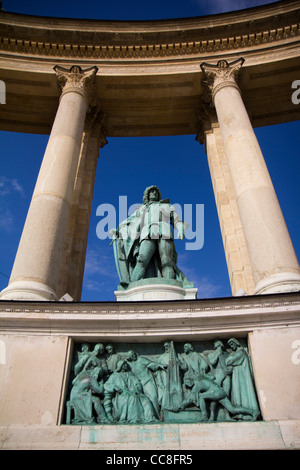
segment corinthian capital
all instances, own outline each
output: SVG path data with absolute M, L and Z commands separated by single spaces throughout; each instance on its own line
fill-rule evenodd
M 79 66 L 73 66 L 69 69 L 59 66 L 55 66 L 54 69 L 57 75 L 57 79 L 58 83 L 62 90 L 62 96 L 69 92 L 73 92 L 81 94 L 87 101 L 88 105 L 92 105 L 96 102 L 97 98 L 96 89 L 96 83 L 95 78 L 98 68 L 95 66 L 85 69 L 83 69 Z
M 216 94 L 220 89 L 229 86 L 234 87 L 240 90 L 237 83 L 239 71 L 244 62 L 244 58 L 241 58 L 229 63 L 225 60 L 219 60 L 216 65 L 207 63 L 203 63 L 200 65 L 201 69 L 206 75 L 206 81 L 204 81 L 208 88 L 211 94 L 213 102 Z

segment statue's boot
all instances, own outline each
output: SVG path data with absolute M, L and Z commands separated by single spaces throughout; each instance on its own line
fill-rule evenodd
M 163 278 L 170 279 L 174 279 L 175 277 L 175 273 L 173 268 L 168 266 L 162 269 L 162 274 Z

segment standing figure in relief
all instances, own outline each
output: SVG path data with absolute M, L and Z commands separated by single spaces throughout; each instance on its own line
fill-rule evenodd
M 163 344 L 165 351 L 159 358 L 158 361 L 163 367 L 163 369 L 156 372 L 156 377 L 158 389 L 158 396 L 159 404 L 162 410 L 167 410 L 176 412 L 180 409 L 183 399 L 182 380 L 181 373 L 187 371 L 188 367 L 184 360 L 179 356 L 176 355 L 173 341 L 167 341 Z
M 158 401 L 158 391 L 157 386 L 153 377 L 150 371 L 156 371 L 160 369 L 164 370 L 164 366 L 145 357 L 138 355 L 138 353 L 132 350 L 128 352 L 127 360 L 130 362 L 131 371 L 139 378 L 143 387 L 143 392 L 150 400 L 156 413 L 156 417 L 159 418 L 160 412 Z
M 77 375 L 82 371 L 84 366 L 89 358 L 91 353 L 89 347 L 90 346 L 86 343 L 83 343 L 81 346 L 81 351 L 78 351 L 77 356 L 77 361 L 74 367 L 74 371 L 75 375 Z
M 232 338 L 228 340 L 228 344 L 232 350 L 232 352 L 226 360 L 226 365 L 232 368 L 231 403 L 236 406 L 243 406 L 253 410 L 257 413 L 257 417 L 260 413 L 256 396 L 250 360 L 248 353 L 243 347 L 237 339 Z
M 99 344 L 96 344 L 93 350 L 90 354 L 88 359 L 84 367 L 85 370 L 88 367 L 90 362 L 93 361 L 97 366 L 97 367 L 102 369 L 103 373 L 107 375 L 108 371 L 107 363 L 104 355 L 105 351 L 104 345 L 101 343 L 97 343 Z
M 204 355 L 198 352 L 194 351 L 192 344 L 188 343 L 184 343 L 184 351 L 180 356 L 187 365 L 187 370 L 184 374 L 183 381 L 184 383 L 186 379 L 190 379 L 194 380 L 195 377 L 199 375 L 199 373 L 205 374 L 210 370 L 210 366 L 207 360 Z
M 229 355 L 225 348 L 224 344 L 219 340 L 214 340 L 214 349 L 208 353 L 208 360 L 212 367 L 212 372 L 214 376 L 214 379 L 217 384 L 224 389 L 228 397 L 230 397 L 231 383 L 231 379 L 232 367 L 226 365 L 226 360 Z M 220 409 L 217 416 L 222 415 L 223 420 L 231 420 L 227 410 L 225 409 Z M 215 414 L 217 405 L 217 401 L 211 404 L 211 414 Z
M 145 423 L 156 422 L 155 413 L 152 405 L 148 397 L 143 392 L 143 388 L 141 382 L 133 373 L 129 364 L 126 360 L 120 360 L 116 370 L 108 379 L 104 384 L 104 400 L 103 404 L 108 417 L 119 423 L 126 423 L 130 424 L 137 423 Z
M 230 377 L 232 370 L 232 368 L 227 366 L 226 361 L 229 355 L 225 348 L 223 342 L 217 339 L 214 343 L 214 349 L 208 353 L 208 358 L 209 362 L 213 367 L 213 373 L 215 377 L 215 380 L 218 385 L 222 386 L 229 396 L 230 390 L 230 386 L 231 382 Z
M 121 360 L 121 356 L 117 353 L 115 353 L 114 346 L 110 344 L 109 343 L 106 347 L 106 351 L 107 353 L 106 357 L 106 361 L 109 373 L 111 373 L 115 371 L 117 367 L 118 362 Z

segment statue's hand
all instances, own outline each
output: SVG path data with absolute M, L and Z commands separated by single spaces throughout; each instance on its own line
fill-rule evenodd
M 177 238 L 181 240 L 183 240 L 185 236 L 185 228 L 183 224 L 178 230 L 178 233 Z
M 178 228 L 178 234 L 177 238 L 181 239 L 182 240 L 183 240 L 185 236 L 185 232 L 189 225 L 190 224 L 182 222 Z

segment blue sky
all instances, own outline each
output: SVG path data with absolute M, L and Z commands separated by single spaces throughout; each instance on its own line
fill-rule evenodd
M 118 210 L 119 196 L 127 196 L 128 205 L 141 202 L 144 188 L 155 183 L 161 190 L 163 198 L 170 198 L 172 203 L 185 204 L 204 204 L 204 244 L 201 250 L 185 250 L 185 241 L 175 241 L 179 257 L 178 266 L 199 289 L 198 298 L 206 298 L 231 296 L 231 292 L 214 198 L 204 147 L 195 140 L 195 135 L 187 136 L 143 138 L 108 138 L 108 143 L 100 152 L 96 177 L 82 296 L 83 301 L 112 301 L 119 282 L 109 239 L 99 240 L 96 234 L 96 228 L 101 218 L 95 214 L 98 206 L 104 203 L 113 205 Z M 6 288 L 36 180 L 49 136 L 0 132 L 0 290 Z M 146 2 L 129 1 L 125 2 L 90 1 L 40 2 L 3 0 L 3 8 L 9 11 L 46 16 L 104 19 L 136 20 L 199 16 L 218 13 L 270 3 L 266 1 L 188 0 L 173 1 L 169 0 Z M 299 141 L 300 125 L 297 121 L 292 123 L 255 129 L 260 144 L 297 254 L 300 259 L 300 223 L 298 206 L 300 199 L 299 172 Z

